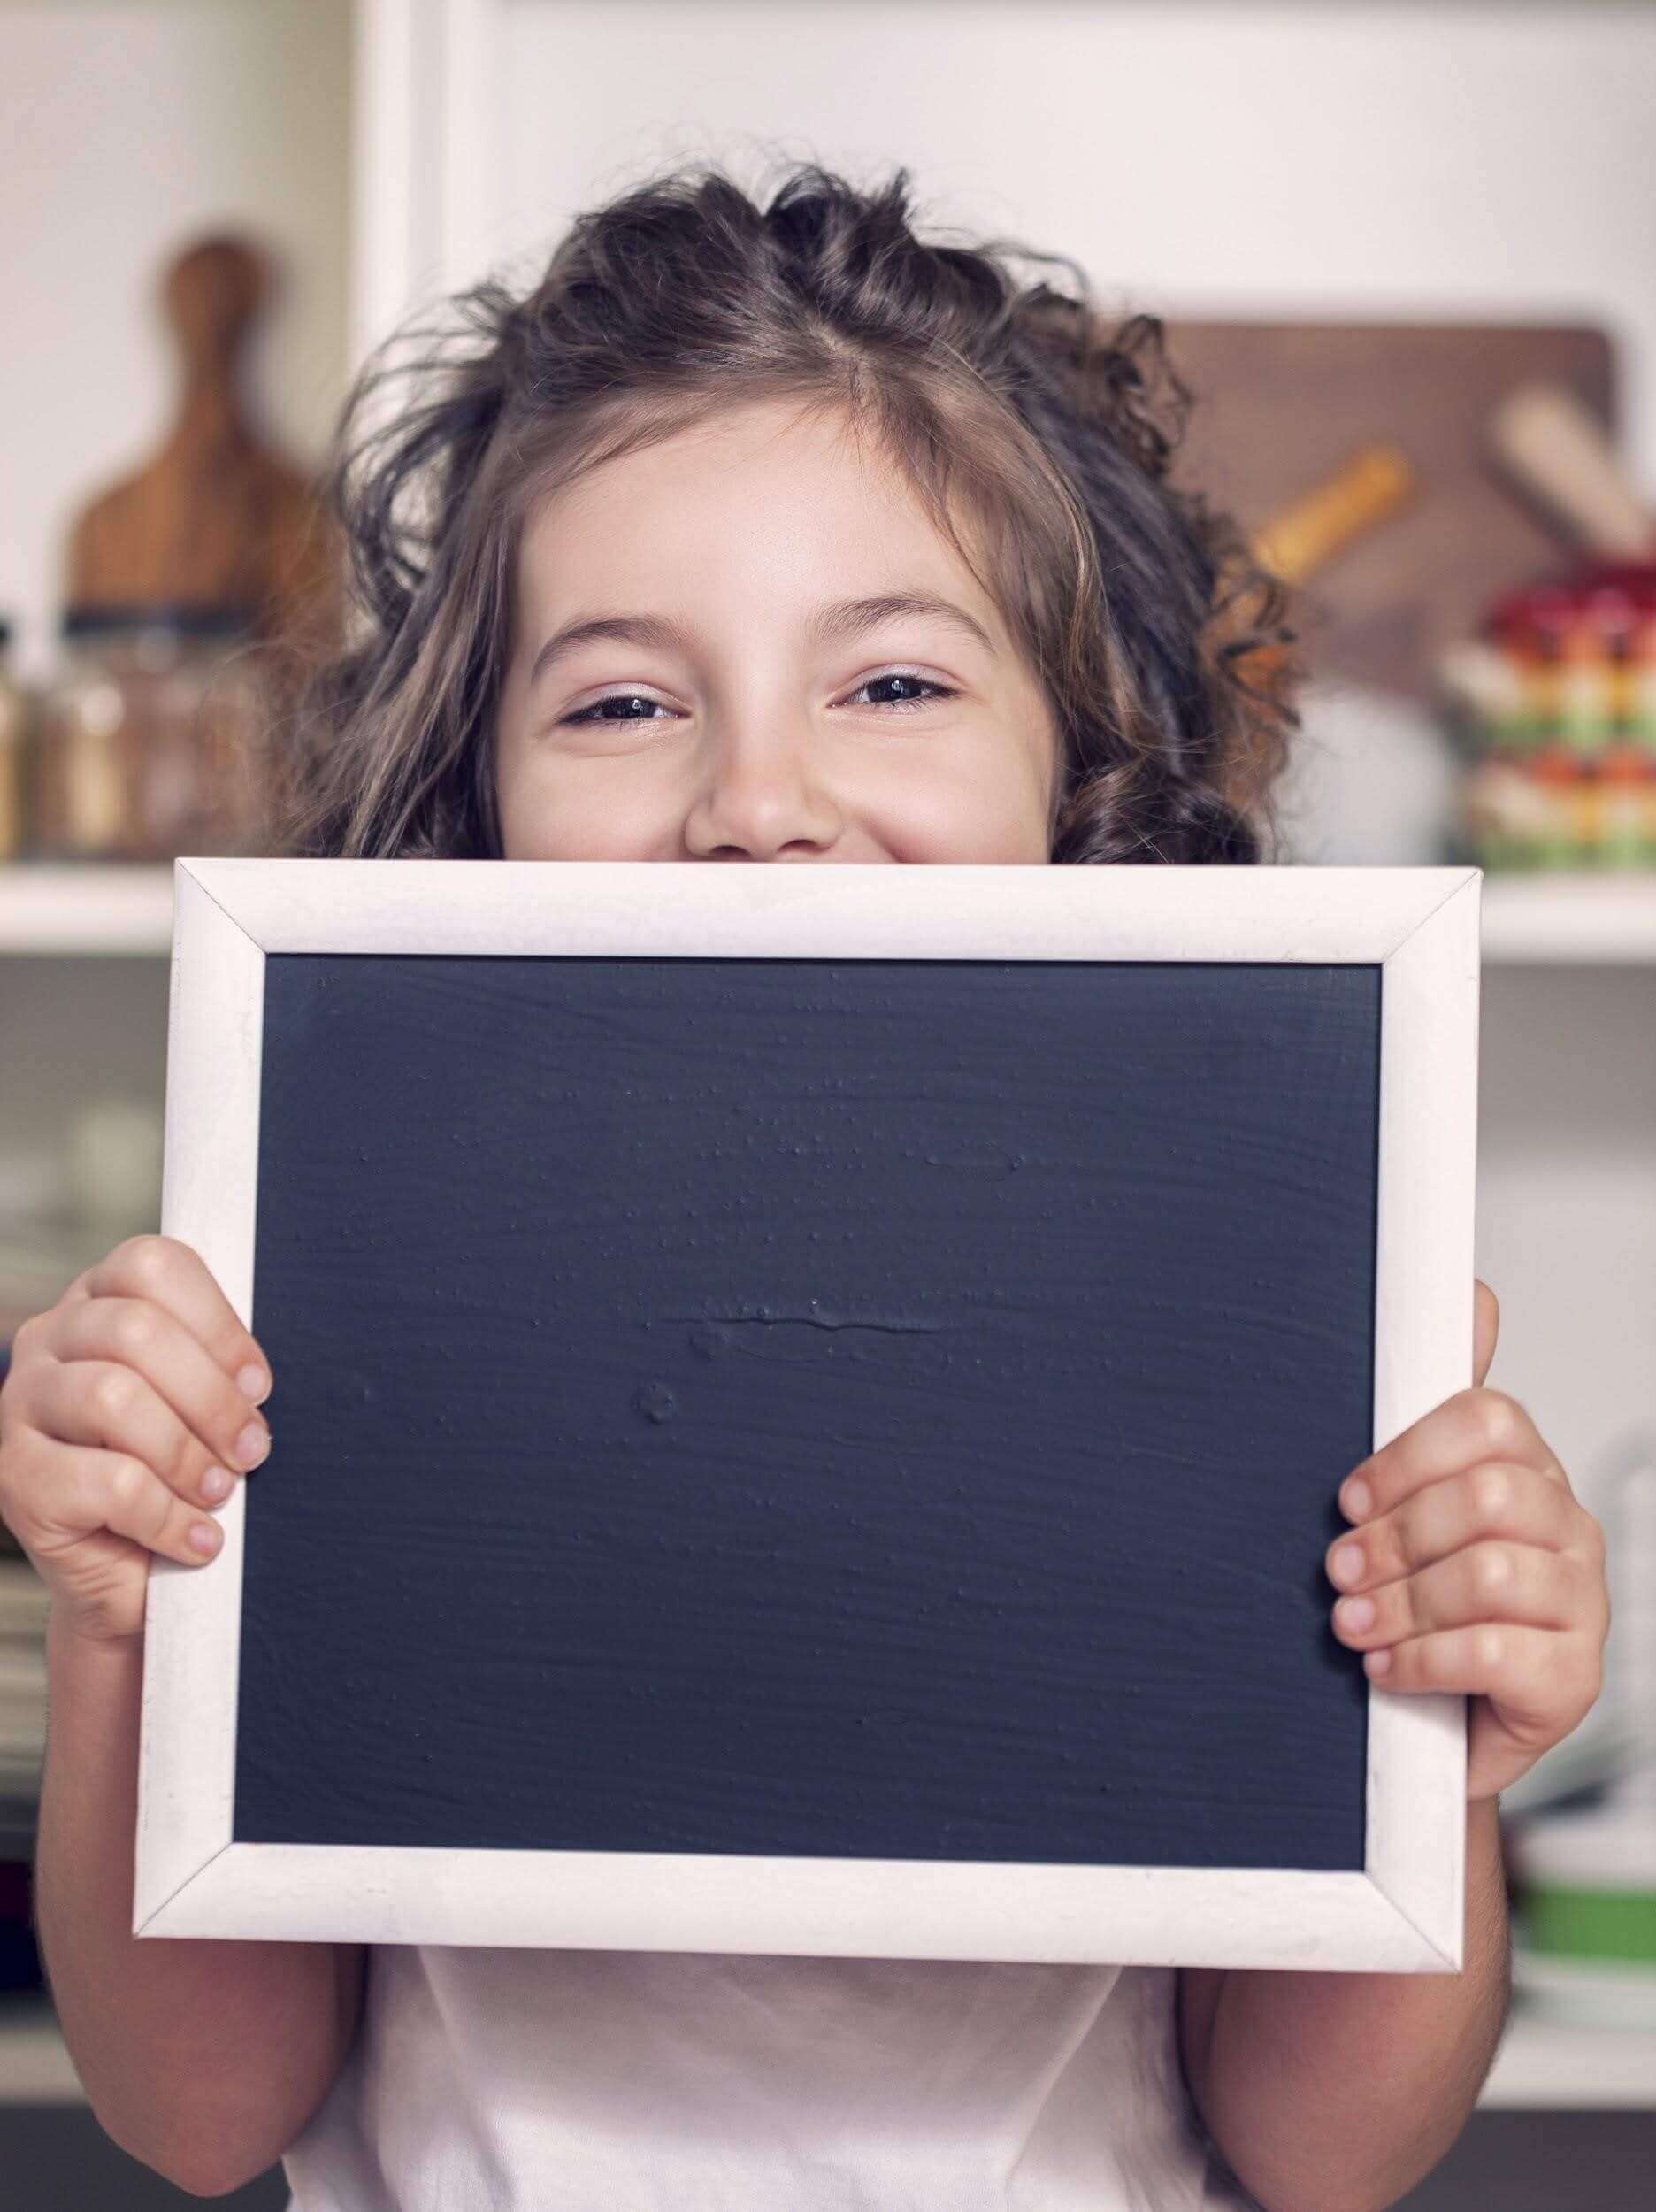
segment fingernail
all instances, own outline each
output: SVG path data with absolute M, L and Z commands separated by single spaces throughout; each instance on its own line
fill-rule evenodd
M 1353 1479 L 1346 1485 L 1344 1492 L 1344 1509 L 1350 1518 L 1360 1519 L 1367 1517 L 1372 1509 L 1372 1496 L 1368 1486 L 1361 1479 Z
M 1356 1581 L 1361 1574 L 1363 1567 L 1363 1553 L 1359 1546 L 1347 1544 L 1338 1547 L 1332 1556 L 1330 1571 L 1331 1578 L 1337 1584 L 1345 1585 Z
M 1341 1599 L 1335 1609 L 1342 1627 L 1349 1632 L 1361 1632 L 1372 1625 L 1376 1609 L 1373 1601 L 1366 1597 Z
M 257 1423 L 249 1422 L 236 1440 L 235 1455 L 244 1471 L 249 1470 L 265 1458 L 270 1448 L 270 1439 L 267 1432 Z
M 228 1494 L 233 1484 L 233 1478 L 224 1469 L 215 1466 L 209 1469 L 203 1476 L 201 1486 L 203 1495 L 211 1502 L 219 1501 Z
M 260 1367 L 250 1363 L 240 1370 L 236 1378 L 239 1389 L 255 1404 L 260 1403 L 269 1394 L 272 1387 L 271 1377 Z

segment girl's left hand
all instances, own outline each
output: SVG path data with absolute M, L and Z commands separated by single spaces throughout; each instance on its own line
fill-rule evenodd
M 1475 1282 L 1475 1386 L 1450 1397 L 1353 1470 L 1339 1490 L 1340 1509 L 1357 1525 L 1331 1542 L 1324 1565 L 1342 1596 L 1333 1608 L 1333 1628 L 1343 1642 L 1365 1653 L 1365 1672 L 1387 1689 L 1468 1693 L 1468 1800 L 1488 1798 L 1511 1785 L 1584 1718 L 1602 1688 L 1602 1655 L 1610 1619 L 1602 1525 L 1574 1497 L 1566 1474 L 1522 1407 L 1506 1393 L 1483 1387 L 1495 1348 L 1499 1308 L 1488 1285 Z

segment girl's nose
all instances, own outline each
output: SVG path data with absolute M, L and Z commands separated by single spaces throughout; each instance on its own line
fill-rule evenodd
M 769 860 L 796 848 L 826 850 L 841 833 L 842 814 L 816 777 L 809 733 L 792 734 L 767 731 L 726 737 L 712 745 L 705 781 L 686 821 L 686 849 L 696 857 Z

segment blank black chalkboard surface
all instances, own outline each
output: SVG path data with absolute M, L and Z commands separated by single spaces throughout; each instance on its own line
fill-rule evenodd
M 273 1360 L 272 1454 L 222 1509 L 226 1543 L 208 1566 L 151 1563 L 143 1690 L 134 1932 L 156 1936 L 1455 1971 L 1462 1960 L 1465 1699 L 1376 1686 L 1331 1632 L 1324 1557 L 1348 1470 L 1471 1379 L 1479 872 L 1469 868 L 700 866 L 695 864 L 186 859 L 177 862 L 161 1230 L 196 1247 Z

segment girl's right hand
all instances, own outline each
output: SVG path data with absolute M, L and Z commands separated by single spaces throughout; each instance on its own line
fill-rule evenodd
M 11 1367 L 0 1392 L 0 1511 L 78 1635 L 104 1642 L 142 1639 L 150 1553 L 196 1565 L 216 1555 L 222 1531 L 203 1514 L 223 1502 L 210 1486 L 212 1470 L 235 1476 L 257 1465 L 269 1449 L 269 1427 L 255 1408 L 271 1389 L 271 1368 L 198 1253 L 179 1239 L 145 1233 L 127 1239 L 77 1278 L 53 1307 L 26 1320 L 12 1337 Z M 191 1540 L 200 1527 L 211 1537 L 205 1550 Z

